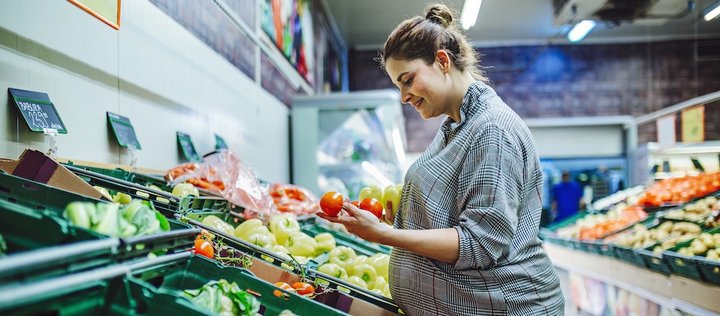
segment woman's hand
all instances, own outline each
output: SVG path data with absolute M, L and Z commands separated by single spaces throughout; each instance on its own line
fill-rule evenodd
M 370 212 L 359 208 L 349 203 L 345 202 L 343 205 L 343 211 L 336 217 L 331 217 L 321 212 L 316 213 L 317 216 L 332 222 L 343 224 L 349 232 L 369 241 L 374 242 L 382 243 L 382 240 L 386 233 L 390 228 L 380 222 L 377 217 Z

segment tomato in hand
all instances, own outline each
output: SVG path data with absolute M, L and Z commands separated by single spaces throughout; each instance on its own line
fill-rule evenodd
M 334 191 L 330 191 L 325 193 L 322 197 L 320 201 L 320 207 L 324 213 L 330 216 L 334 217 L 338 215 L 342 208 L 343 202 L 344 204 L 344 199 L 342 195 Z
M 357 200 L 353 201 L 352 200 L 351 204 L 359 208 L 360 208 L 360 202 Z
M 202 238 L 197 238 L 195 241 L 195 246 L 194 253 L 200 255 L 204 256 L 208 258 L 213 259 L 214 257 L 214 250 L 212 244 L 206 240 Z
M 381 202 L 374 198 L 365 198 L 360 202 L 359 207 L 360 208 L 369 211 L 374 215 L 379 218 L 383 217 L 382 216 L 383 208 Z

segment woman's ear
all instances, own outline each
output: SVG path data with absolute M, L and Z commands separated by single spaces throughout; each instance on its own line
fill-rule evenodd
M 449 54 L 445 51 L 445 50 L 441 49 L 436 52 L 436 60 L 439 64 L 441 70 L 445 73 L 449 72 L 449 68 L 451 63 Z

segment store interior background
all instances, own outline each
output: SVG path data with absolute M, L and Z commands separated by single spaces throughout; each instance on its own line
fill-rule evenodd
M 310 0 L 310 41 L 314 43 L 305 57 L 312 68 L 303 75 L 270 43 L 260 24 L 263 0 L 123 0 L 120 30 L 113 29 L 67 1 L 24 0 L 3 2 L 0 12 L 0 91 L 15 88 L 46 92 L 57 107 L 70 133 L 58 136 L 60 158 L 127 165 L 132 157 L 128 150 L 117 145 L 106 122 L 107 110 L 130 118 L 143 148 L 138 154 L 138 167 L 165 171 L 183 161 L 176 144 L 176 131 L 190 134 L 200 155 L 214 150 L 214 133 L 223 136 L 231 149 L 241 155 L 259 177 L 270 182 L 294 183 L 293 170 L 305 167 L 293 161 L 293 136 L 292 115 L 295 98 L 334 92 L 355 92 L 395 88 L 374 59 L 389 32 L 403 19 L 423 12 L 426 1 L 334 0 Z M 611 27 L 601 23 L 580 43 L 570 43 L 566 38 L 567 26 L 554 24 L 556 6 L 579 0 L 485 0 L 476 25 L 467 33 L 481 55 L 481 62 L 495 90 L 528 124 L 536 140 L 546 174 L 546 191 L 566 169 L 579 179 L 582 173 L 591 179 L 607 171 L 609 192 L 651 179 L 648 143 L 658 141 L 655 119 L 635 126 L 636 118 L 720 90 L 720 19 L 704 22 L 702 12 L 713 0 L 690 1 L 696 7 L 689 14 L 663 22 L 639 21 Z M 0 97 L 0 157 L 16 158 L 28 147 L 46 152 L 50 142 L 42 135 L 30 132 L 19 117 L 7 92 Z M 404 170 L 430 142 L 444 117 L 424 121 L 411 107 L 402 106 Z M 720 109 L 717 97 L 704 104 L 704 144 L 700 157 L 707 170 L 718 170 Z M 689 1 L 661 0 L 664 10 L 677 13 L 687 7 Z M 686 154 L 680 158 L 668 156 L 674 168 L 689 169 Z M 680 115 L 676 113 L 676 140 L 681 141 Z M 444 0 L 451 7 L 459 9 L 463 0 Z

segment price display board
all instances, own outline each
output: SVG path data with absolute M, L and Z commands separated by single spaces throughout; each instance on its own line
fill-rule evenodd
M 215 148 L 216 150 L 227 149 L 228 149 L 228 147 L 224 139 L 220 136 L 216 134 L 215 135 L 215 139 L 216 143 Z
M 203 161 L 198 154 L 189 135 L 181 132 L 177 132 L 177 140 L 179 147 L 180 145 L 180 150 L 183 154 L 186 160 L 191 161 L 198 162 Z
M 134 128 L 130 122 L 131 121 L 127 118 L 111 112 L 107 112 L 108 123 L 109 123 L 118 142 L 121 147 L 139 149 L 141 149 L 141 146 L 137 138 Z

